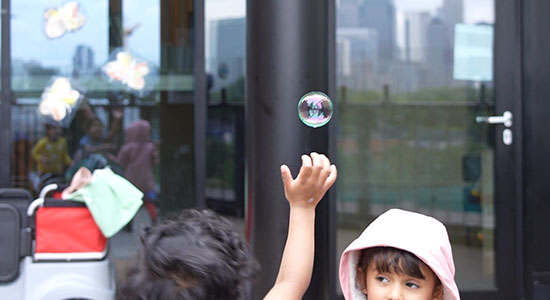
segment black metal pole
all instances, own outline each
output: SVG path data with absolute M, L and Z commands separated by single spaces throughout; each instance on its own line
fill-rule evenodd
M 10 182 L 11 142 L 11 67 L 10 23 L 10 0 L 2 0 L 1 41 L 1 80 L 0 119 L 0 187 L 10 187 Z
M 312 151 L 328 153 L 329 126 L 313 129 L 302 124 L 297 115 L 297 102 L 308 91 L 321 91 L 331 95 L 329 84 L 329 53 L 329 33 L 331 24 L 329 16 L 329 1 L 307 0 L 266 0 L 247 2 L 247 94 L 246 117 L 247 139 L 247 193 L 248 207 L 247 218 L 252 221 L 250 239 L 256 257 L 263 268 L 255 283 L 254 299 L 262 298 L 275 281 L 287 234 L 289 208 L 285 199 L 278 166 L 288 164 L 295 177 L 301 163 L 300 155 Z M 329 274 L 329 247 L 328 210 L 330 199 L 324 199 L 317 208 L 316 253 L 314 272 L 309 290 L 304 299 L 328 299 L 330 291 Z
M 124 42 L 123 17 L 123 13 L 122 0 L 109 0 L 109 53 L 118 48 L 122 47 Z
M 207 107 L 207 93 L 205 63 L 205 33 L 204 26 L 205 18 L 204 16 L 205 12 L 204 1 L 200 0 L 194 0 L 194 47 L 195 53 L 194 78 L 195 82 L 194 91 L 194 145 L 195 197 L 196 207 L 202 208 L 206 208 L 206 196 L 205 192 L 206 172 L 206 141 Z

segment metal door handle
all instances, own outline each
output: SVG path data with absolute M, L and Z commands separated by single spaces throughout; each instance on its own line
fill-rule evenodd
M 476 118 L 476 122 L 480 123 L 485 122 L 483 123 L 494 124 L 503 124 L 507 127 L 511 127 L 513 123 L 512 121 L 513 117 L 512 113 L 508 111 L 505 111 L 502 116 L 477 116 Z

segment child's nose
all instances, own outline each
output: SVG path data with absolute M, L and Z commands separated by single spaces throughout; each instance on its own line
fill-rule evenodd
M 403 297 L 402 288 L 400 284 L 392 284 L 388 292 L 388 300 L 403 300 Z

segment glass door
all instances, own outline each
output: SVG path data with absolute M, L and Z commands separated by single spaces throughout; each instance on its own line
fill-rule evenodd
M 500 180 L 495 172 L 496 162 L 510 159 L 511 152 L 503 149 L 513 145 L 511 124 L 489 124 L 503 119 L 488 119 L 483 117 L 502 115 L 502 102 L 498 103 L 493 63 L 495 52 L 495 8 L 495 0 L 435 0 L 431 1 L 381 0 L 341 0 L 336 2 L 336 75 L 340 123 L 336 134 L 339 171 L 337 194 L 336 267 L 342 252 L 376 216 L 391 208 L 401 208 L 434 216 L 446 225 L 452 244 L 456 270 L 456 282 L 465 299 L 497 299 L 512 274 L 501 276 L 500 257 L 509 251 L 502 247 L 505 243 L 498 234 L 498 226 L 514 226 L 513 218 L 506 220 L 499 203 L 497 188 L 511 178 Z

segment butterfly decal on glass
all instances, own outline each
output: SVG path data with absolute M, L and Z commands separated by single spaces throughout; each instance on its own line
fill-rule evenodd
M 67 32 L 73 32 L 81 28 L 85 24 L 86 19 L 80 8 L 80 4 L 74 1 L 70 1 L 59 7 L 47 9 L 44 13 L 45 23 L 45 33 L 48 38 L 51 39 L 59 38 Z
M 68 78 L 62 77 L 57 77 L 50 86 L 46 87 L 41 97 L 41 101 L 38 108 L 41 115 L 45 117 L 51 117 L 54 121 L 59 122 L 63 121 L 73 110 L 76 106 L 81 95 L 80 92 L 73 88 Z
M 145 77 L 150 71 L 150 67 L 147 62 L 138 59 L 126 50 L 116 53 L 115 59 L 114 59 L 106 63 L 102 69 L 109 79 L 113 81 L 118 81 L 133 90 L 139 91 L 144 89 L 146 83 L 145 81 Z

